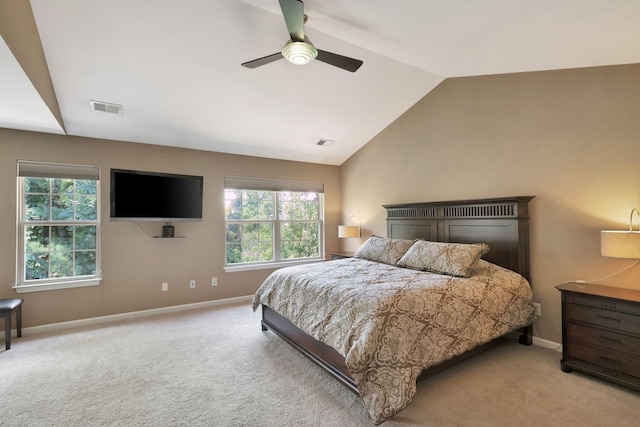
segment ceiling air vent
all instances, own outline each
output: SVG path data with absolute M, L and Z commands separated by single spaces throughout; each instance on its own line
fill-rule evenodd
M 330 147 L 334 142 L 333 140 L 325 139 L 320 139 L 316 144 L 316 145 L 326 147 Z
M 123 113 L 123 109 L 122 105 L 92 100 L 90 100 L 91 109 L 95 111 L 110 113 L 122 115 Z

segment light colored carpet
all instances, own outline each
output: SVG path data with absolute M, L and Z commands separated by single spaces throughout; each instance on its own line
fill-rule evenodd
M 245 303 L 147 317 L 52 333 L 27 335 L 12 341 L 12 350 L 0 352 L 0 426 L 372 426 L 360 400 L 270 332 L 262 332 L 259 324 L 260 316 Z M 562 373 L 559 367 L 560 353 L 538 347 L 507 343 L 487 353 L 420 383 L 416 397 L 410 406 L 382 426 L 636 426 L 640 417 L 640 393 L 578 373 Z

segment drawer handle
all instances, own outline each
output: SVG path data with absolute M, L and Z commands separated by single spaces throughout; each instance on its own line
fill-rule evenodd
M 622 341 L 618 339 L 611 338 L 609 337 L 601 336 L 600 339 L 612 342 L 618 344 L 622 344 Z
M 618 366 L 622 364 L 623 363 L 617 360 L 611 359 L 607 357 L 601 356 L 600 358 L 606 362 L 613 364 Z
M 620 321 L 620 319 L 610 317 L 601 315 L 596 316 L 598 317 L 607 320 L 614 321 L 619 323 Z

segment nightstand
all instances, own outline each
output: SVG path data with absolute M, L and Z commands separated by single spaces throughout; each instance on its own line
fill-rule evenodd
M 341 259 L 350 258 L 354 256 L 355 252 L 345 251 L 341 251 L 343 252 L 335 252 L 331 253 L 331 259 L 334 260 Z
M 563 350 L 561 369 L 565 372 L 570 372 L 575 369 L 640 391 L 640 291 L 585 283 L 566 283 L 555 287 L 561 291 L 562 305 L 562 338 Z

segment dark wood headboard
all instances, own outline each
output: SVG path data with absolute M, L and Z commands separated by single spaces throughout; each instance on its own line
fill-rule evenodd
M 465 243 L 487 243 L 491 249 L 483 258 L 490 262 L 517 272 L 530 281 L 529 250 L 529 228 L 528 203 L 536 196 L 513 197 L 443 202 L 430 202 L 392 205 L 383 205 L 387 212 L 387 236 L 391 238 L 412 239 L 420 238 L 431 241 Z

